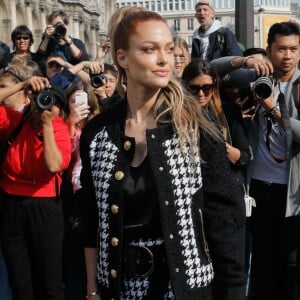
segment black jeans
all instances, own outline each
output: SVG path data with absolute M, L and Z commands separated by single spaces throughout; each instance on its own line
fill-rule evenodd
M 62 250 L 63 228 L 63 219 L 61 205 L 55 198 L 40 198 L 24 197 L 9 195 L 5 195 L 2 199 L 2 208 L 1 225 L 3 249 L 8 268 L 9 277 L 12 287 L 14 300 L 63 300 L 62 277 Z
M 300 221 L 299 217 L 295 217 L 285 218 L 285 213 L 287 194 L 287 185 L 277 184 L 271 184 L 257 180 L 252 180 L 250 187 L 250 195 L 256 199 L 256 208 L 254 208 L 250 220 L 250 224 L 253 241 L 251 279 L 252 277 L 254 299 L 261 300 L 295 300 L 300 298 L 297 295 L 299 287 L 300 276 L 296 270 L 299 266 L 299 261 L 298 257 L 300 241 L 299 237 L 300 227 Z

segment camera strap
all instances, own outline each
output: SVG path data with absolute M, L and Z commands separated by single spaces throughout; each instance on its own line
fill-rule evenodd
M 298 116 L 300 116 L 300 77 L 298 77 L 293 84 L 293 90 L 292 88 L 293 94 L 293 95 L 295 106 L 298 112 Z
M 279 104 L 279 106 L 282 118 L 287 121 L 284 124 L 287 143 L 287 149 L 289 149 L 289 146 L 291 138 L 290 134 L 291 130 L 289 121 L 289 117 L 285 102 L 285 98 L 284 94 L 280 89 L 280 84 L 279 86 L 279 94 L 277 100 Z M 270 136 L 274 122 L 276 122 L 275 117 L 270 113 L 268 113 L 264 116 L 266 116 L 267 125 L 266 144 L 267 148 L 273 159 L 279 163 L 282 163 L 285 159 L 285 157 L 288 157 L 289 153 L 287 152 L 284 158 L 280 157 L 273 153 L 271 149 Z
M 10 136 L 7 140 L 5 144 L 1 147 L 0 152 L 0 166 L 1 166 L 4 160 L 4 158 L 8 150 L 8 149 L 15 140 L 19 134 L 24 124 L 28 119 L 31 113 L 30 106 L 29 106 L 27 110 L 24 112 L 22 117 L 21 120 L 17 126 L 12 132 Z
M 266 141 L 266 146 L 269 152 L 274 160 L 279 163 L 282 163 L 285 159 L 278 156 L 272 152 L 270 144 L 270 135 L 271 133 L 274 120 L 272 115 L 266 115 L 267 126 Z

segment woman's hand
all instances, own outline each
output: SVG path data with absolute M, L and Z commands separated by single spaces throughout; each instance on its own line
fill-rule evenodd
M 107 54 L 110 50 L 111 48 L 111 44 L 110 39 L 107 39 L 104 43 L 98 46 L 98 50 L 97 52 L 96 59 L 94 60 L 101 62 L 102 64 L 103 60 Z
M 240 158 L 240 156 L 241 154 L 239 149 L 234 147 L 227 143 L 226 142 L 226 147 L 227 157 L 232 164 L 236 164 Z
M 33 76 L 26 80 L 23 84 L 23 89 L 28 91 L 31 92 L 37 92 L 43 90 L 48 87 L 50 86 L 50 84 L 47 78 L 38 76 Z
M 75 104 L 75 103 L 72 105 L 70 105 L 70 114 L 67 121 L 68 124 L 75 125 L 87 117 L 90 111 L 89 106 L 84 103 Z

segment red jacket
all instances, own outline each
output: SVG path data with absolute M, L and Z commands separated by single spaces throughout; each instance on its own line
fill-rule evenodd
M 60 185 L 61 179 L 58 173 L 51 173 L 46 167 L 43 154 L 43 149 L 42 131 L 38 132 L 31 126 L 30 122 L 26 121 L 16 139 L 9 148 L 4 159 L 2 167 L 2 174 L 0 182 L 0 186 L 6 193 L 23 196 L 42 197 L 52 197 L 56 196 L 55 178 L 56 176 Z M 70 161 L 71 147 L 69 131 L 63 120 L 59 116 L 53 120 L 53 125 L 56 143 L 62 154 L 62 159 L 61 170 L 66 169 Z M 0 142 L 3 143 L 8 139 L 14 129 L 20 121 L 22 114 L 5 107 L 0 107 Z

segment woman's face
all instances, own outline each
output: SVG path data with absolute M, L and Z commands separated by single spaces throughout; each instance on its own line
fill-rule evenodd
M 57 74 L 63 71 L 64 68 L 59 63 L 54 60 L 52 60 L 50 59 L 46 64 L 46 74 L 47 78 L 51 78 Z
M 3 99 L 2 104 L 14 110 L 19 110 L 20 108 L 24 103 L 25 99 L 25 95 L 23 90 L 21 91 L 16 93 L 10 96 Z M 2 88 L 11 87 L 16 84 L 12 79 L 11 77 L 1 77 L 0 80 L 0 89 Z
M 117 78 L 109 71 L 105 73 L 106 80 L 105 85 L 105 93 L 108 97 L 112 96 L 116 88 L 117 80 Z
M 191 92 L 198 101 L 201 106 L 203 107 L 207 107 L 212 99 L 214 87 L 214 83 L 213 79 L 210 75 L 202 74 L 194 78 L 189 82 L 189 85 Z
M 169 29 L 165 23 L 157 20 L 149 20 L 151 21 L 140 22 L 137 24 L 136 29 L 129 39 L 129 50 L 118 49 L 117 54 L 118 62 L 125 70 L 127 78 L 127 88 L 128 90 L 138 91 L 139 89 L 156 90 L 166 86 L 171 78 L 174 67 L 174 56 L 172 36 Z
M 177 46 L 175 46 L 174 50 L 175 68 L 176 75 L 177 77 L 181 77 L 184 69 L 185 67 L 188 63 L 188 59 L 187 55 L 183 49 Z
M 17 54 L 18 53 L 24 53 L 29 51 L 30 45 L 30 36 L 27 34 L 18 34 L 15 39 L 15 45 Z

